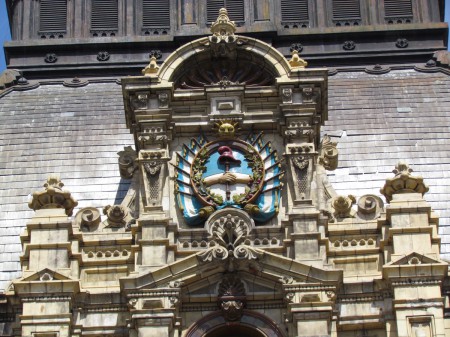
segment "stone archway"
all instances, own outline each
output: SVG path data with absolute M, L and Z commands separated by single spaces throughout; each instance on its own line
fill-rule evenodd
M 226 321 L 221 311 L 218 311 L 206 316 L 192 325 L 187 332 L 185 337 L 220 337 L 224 336 L 243 337 L 285 337 L 285 335 L 275 322 L 274 322 L 267 317 L 259 313 L 248 310 L 244 310 L 242 317 L 236 321 Z

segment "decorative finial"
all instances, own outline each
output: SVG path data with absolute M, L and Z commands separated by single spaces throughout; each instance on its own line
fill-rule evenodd
M 150 62 L 142 71 L 143 75 L 146 76 L 150 76 L 157 73 L 159 69 L 159 67 L 157 64 L 156 58 L 157 57 L 153 56 L 150 58 Z
M 292 50 L 291 54 L 292 56 L 291 60 L 289 60 L 289 63 L 292 69 L 304 69 L 308 64 L 307 62 L 299 57 L 299 52 L 296 50 Z
M 219 11 L 219 15 L 217 19 L 211 26 L 211 31 L 213 35 L 220 36 L 233 36 L 236 30 L 236 26 L 234 22 L 229 19 L 227 9 L 222 7 Z
M 68 216 L 72 215 L 73 208 L 78 205 L 77 201 L 71 197 L 71 193 L 61 189 L 64 185 L 61 181 L 58 175 L 50 175 L 44 185 L 45 190 L 33 193 L 32 199 L 27 206 L 34 210 L 45 209 L 64 208 Z
M 429 187 L 423 182 L 423 178 L 419 176 L 411 176 L 412 171 L 408 164 L 403 162 L 399 162 L 393 171 L 396 177 L 386 179 L 386 182 L 384 186 L 380 191 L 381 194 L 383 194 L 389 203 L 392 199 L 394 194 L 405 193 L 420 193 L 423 195 L 429 191 Z

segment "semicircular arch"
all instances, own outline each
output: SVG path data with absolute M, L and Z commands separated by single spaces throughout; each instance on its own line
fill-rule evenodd
M 185 337 L 214 337 L 229 336 L 233 333 L 238 336 L 240 335 L 252 337 L 285 337 L 285 335 L 279 328 L 276 323 L 267 317 L 259 313 L 249 310 L 244 310 L 242 317 L 239 321 L 233 321 L 232 326 L 224 318 L 221 311 L 214 312 L 204 317 L 191 325 L 186 334 Z M 234 331 L 229 330 L 233 327 Z
M 215 80 L 219 79 L 221 75 L 233 80 L 231 74 L 220 74 L 221 69 L 225 67 L 236 67 L 239 69 L 232 69 L 237 79 L 239 76 L 244 77 L 243 70 L 252 75 L 252 84 L 268 83 L 267 76 L 272 76 L 271 81 L 274 82 L 275 78 L 288 76 L 291 70 L 289 63 L 286 59 L 279 51 L 268 44 L 254 38 L 239 36 L 237 41 L 236 54 L 235 58 L 214 58 L 211 52 L 208 37 L 201 38 L 186 44 L 182 46 L 169 55 L 159 70 L 158 75 L 162 82 L 174 82 L 176 87 L 181 87 L 181 81 L 188 76 L 196 76 L 195 72 L 201 74 L 205 74 L 208 70 L 212 75 L 207 78 L 201 77 L 198 82 L 209 84 Z M 245 78 L 240 81 L 245 83 L 248 78 Z M 259 78 L 255 75 L 260 74 Z

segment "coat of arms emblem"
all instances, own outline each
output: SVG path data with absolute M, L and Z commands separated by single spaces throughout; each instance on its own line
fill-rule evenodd
M 229 207 L 244 209 L 256 222 L 264 222 L 268 220 L 278 212 L 280 198 L 281 180 L 283 174 L 276 150 L 273 150 L 270 142 L 264 142 L 262 133 L 257 135 L 251 134 L 244 139 L 237 138 L 235 134 L 237 123 L 224 120 L 217 123 L 218 140 L 209 141 L 203 136 L 191 140 L 189 145 L 184 144 L 182 152 L 177 154 L 176 173 L 176 186 L 177 202 L 188 224 L 193 225 L 202 224 L 213 211 Z

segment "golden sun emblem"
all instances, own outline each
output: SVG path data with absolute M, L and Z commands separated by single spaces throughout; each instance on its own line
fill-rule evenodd
M 231 120 L 221 120 L 217 122 L 216 122 L 214 126 L 214 128 L 217 132 L 219 137 L 225 139 L 235 138 L 237 132 L 240 130 L 238 122 Z

